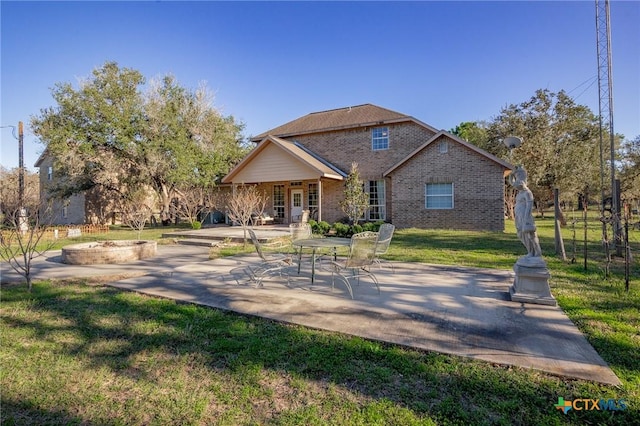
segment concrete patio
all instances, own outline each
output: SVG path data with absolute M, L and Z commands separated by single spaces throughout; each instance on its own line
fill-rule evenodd
M 60 264 L 60 252 L 51 252 L 48 257 L 34 260 L 35 279 L 102 276 L 115 277 L 108 285 L 126 290 L 258 316 L 275 320 L 423 349 L 496 363 L 535 369 L 556 375 L 593 381 L 613 385 L 622 383 L 559 307 L 519 303 L 509 301 L 509 288 L 513 280 L 511 271 L 491 270 L 408 263 L 395 263 L 395 273 L 386 267 L 375 271 L 380 283 L 381 294 L 367 278 L 354 287 L 354 300 L 350 298 L 345 286 L 337 280 L 335 290 L 331 290 L 331 273 L 318 269 L 314 286 L 310 285 L 309 262 L 304 263 L 300 276 L 292 267 L 290 285 L 282 278 L 266 280 L 261 288 L 235 281 L 229 271 L 258 261 L 256 254 L 208 260 L 208 248 L 186 245 L 166 245 L 158 247 L 158 255 L 154 258 L 118 265 L 98 265 L 80 266 Z M 2 282 L 16 281 L 19 277 L 2 264 Z

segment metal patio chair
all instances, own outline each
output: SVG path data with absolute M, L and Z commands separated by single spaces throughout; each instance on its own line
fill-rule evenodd
M 387 263 L 391 268 L 393 273 L 395 271 L 393 263 L 384 260 L 379 257 L 387 253 L 395 228 L 393 224 L 385 223 L 380 226 L 378 233 L 378 240 L 376 245 L 374 262 L 381 268 L 383 262 Z
M 310 224 L 306 223 L 299 222 L 289 224 L 289 228 L 291 240 L 291 242 L 298 240 L 307 239 L 311 238 L 312 234 L 312 230 Z M 297 248 L 291 245 L 291 251 L 295 254 L 299 264 L 300 264 L 302 255 L 302 247 Z
M 262 245 L 253 230 L 249 229 L 248 231 L 252 242 L 260 259 L 259 265 L 249 265 L 247 268 L 247 272 L 251 281 L 255 283 L 256 287 L 261 287 L 263 279 L 270 276 L 278 276 L 282 277 L 286 276 L 288 286 L 290 282 L 289 275 L 285 270 L 293 264 L 291 255 L 282 253 L 273 253 L 265 254 Z
M 344 262 L 334 261 L 331 262 L 332 276 L 332 290 L 334 289 L 335 279 L 335 275 L 338 275 L 340 279 L 344 282 L 349 292 L 353 300 L 353 291 L 350 281 L 355 279 L 358 283 L 361 277 L 370 277 L 380 294 L 379 284 L 376 276 L 372 273 L 370 269 L 374 262 L 375 256 L 376 245 L 378 238 L 378 233 L 367 231 L 355 234 L 351 238 L 351 243 L 349 247 L 349 253 L 347 258 Z

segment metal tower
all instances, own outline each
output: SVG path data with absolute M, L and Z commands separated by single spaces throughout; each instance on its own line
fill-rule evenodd
M 616 248 L 620 245 L 621 237 L 619 197 L 616 190 L 615 169 L 615 157 L 613 99 L 611 49 L 610 13 L 609 0 L 595 0 L 596 12 L 597 51 L 598 71 L 599 103 L 600 149 L 602 211 L 604 215 L 605 193 L 605 166 L 604 149 L 607 139 L 607 133 L 610 147 L 610 164 L 611 216 Z

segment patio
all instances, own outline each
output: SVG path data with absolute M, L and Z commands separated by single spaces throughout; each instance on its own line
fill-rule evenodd
M 310 262 L 305 262 L 299 277 L 296 266 L 290 267 L 291 285 L 287 287 L 285 278 L 265 280 L 262 288 L 238 284 L 230 274 L 230 270 L 258 262 L 257 254 L 237 256 L 210 260 L 208 248 L 184 245 L 159 245 L 157 257 L 122 264 L 84 265 L 68 265 L 61 263 L 60 251 L 48 253 L 48 257 L 35 259 L 32 266 L 34 279 L 54 279 L 90 277 L 94 276 L 107 277 L 108 285 L 125 290 L 267 318 L 278 321 L 358 336 L 420 349 L 467 357 L 499 364 L 512 365 L 540 370 L 552 374 L 615 385 L 622 383 L 559 307 L 519 303 L 509 301 L 509 288 L 513 280 L 511 271 L 493 270 L 394 262 L 395 272 L 386 267 L 374 270 L 380 282 L 381 294 L 367 278 L 353 286 L 354 299 L 350 298 L 346 288 L 338 282 L 332 293 L 330 272 L 319 270 L 314 285 L 310 285 Z M 3 265 L 2 280 L 7 283 L 20 277 Z

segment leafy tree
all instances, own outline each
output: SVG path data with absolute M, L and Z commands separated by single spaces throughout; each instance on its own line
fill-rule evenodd
M 640 205 L 640 134 L 632 140 L 626 140 L 623 144 L 621 152 L 622 160 L 619 174 L 621 185 L 622 198 L 628 202 L 634 203 L 636 207 Z
M 497 149 L 489 139 L 488 129 L 489 125 L 487 122 L 481 121 L 476 122 L 462 122 L 453 129 L 450 130 L 451 133 L 469 142 L 482 149 L 495 155 L 499 155 L 500 151 L 501 150 Z
M 158 193 L 165 216 L 169 210 L 169 205 L 181 186 L 199 186 L 204 188 L 212 185 L 228 172 L 232 166 L 244 156 L 245 152 L 242 148 L 240 135 L 243 125 L 236 123 L 232 117 L 225 117 L 211 107 L 212 96 L 204 86 L 193 92 L 180 87 L 172 76 L 167 76 L 159 80 L 152 81 L 151 88 L 146 97 L 145 108 L 145 116 L 147 120 L 143 139 L 146 143 L 139 145 L 139 171 Z
M 92 77 L 82 82 L 77 90 L 69 83 L 58 83 L 51 92 L 58 106 L 44 109 L 30 121 L 33 129 L 55 160 L 55 167 L 61 179 L 55 181 L 54 195 L 65 196 L 99 187 L 102 194 L 114 193 L 113 197 L 118 199 L 130 189 L 148 185 L 155 190 L 161 203 L 161 219 L 169 219 L 171 202 L 176 196 L 176 187 L 187 184 L 201 185 L 216 183 L 244 154 L 240 133 L 243 127 L 231 116 L 225 117 L 212 106 L 212 97 L 204 85 L 195 91 L 182 88 L 171 75 L 151 81 L 145 94 L 140 90 L 146 79 L 138 71 L 120 67 L 114 62 L 108 62 L 93 72 Z
M 109 62 L 94 71 L 91 78 L 81 82 L 77 90 L 69 83 L 57 83 L 51 93 L 58 106 L 40 110 L 40 115 L 30 120 L 34 132 L 46 146 L 47 151 L 54 159 L 54 166 L 59 177 L 50 185 L 49 190 L 55 196 L 64 197 L 97 187 L 102 188 L 106 191 L 120 193 L 125 182 L 134 183 L 139 177 L 134 168 L 137 157 L 136 145 L 141 142 L 141 131 L 144 124 L 142 97 L 138 87 L 146 81 L 138 71 L 126 68 L 120 69 L 114 62 Z
M 576 104 L 563 90 L 556 94 L 546 90 L 538 90 L 532 98 L 517 105 L 512 104 L 502 109 L 500 113 L 490 124 L 488 130 L 490 152 L 524 166 L 529 175 L 530 188 L 541 206 L 551 199 L 555 187 L 559 188 L 565 199 L 574 199 L 588 187 L 594 189 L 600 187 L 599 134 L 599 126 L 597 118 L 588 107 Z M 523 144 L 518 148 L 513 150 L 512 158 L 508 157 L 506 148 L 500 146 L 503 138 L 516 135 L 523 139 Z
M 368 194 L 364 192 L 364 185 L 360 177 L 357 163 L 353 162 L 351 166 L 351 170 L 345 182 L 344 198 L 340 203 L 341 209 L 348 217 L 351 224 L 357 223 L 360 218 L 362 217 L 369 207 L 369 198 Z

